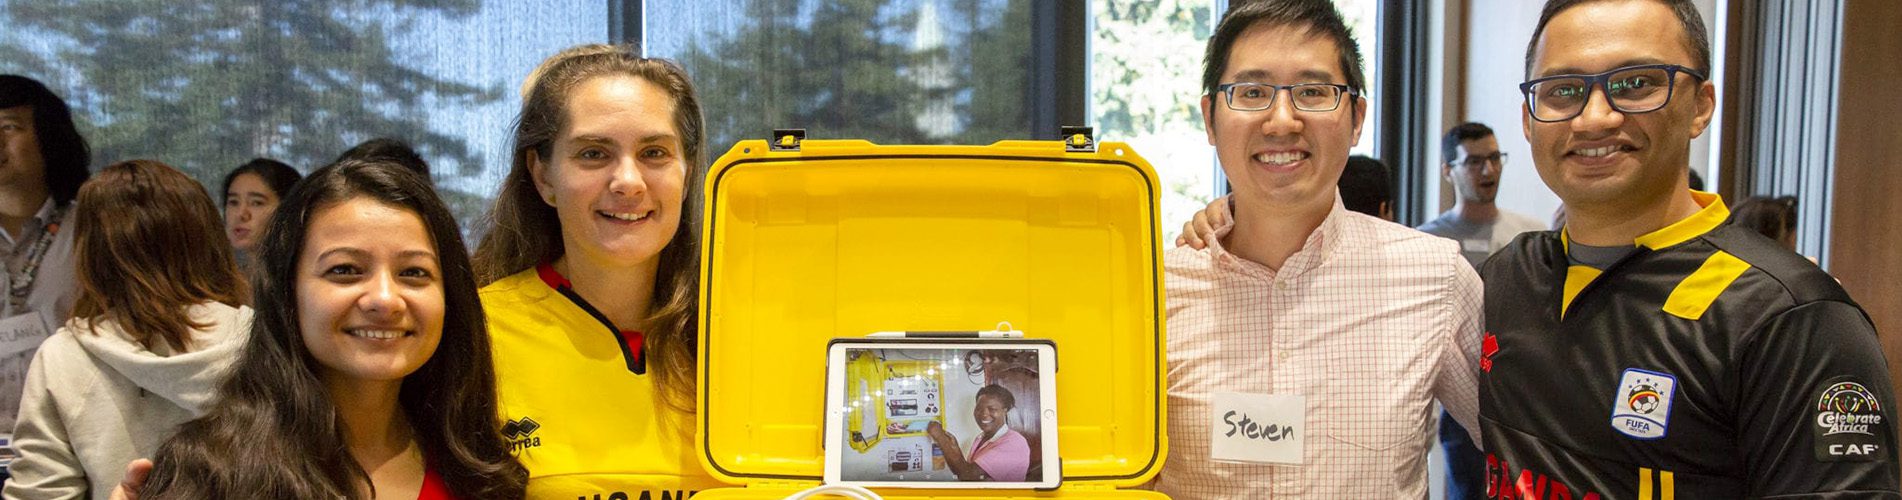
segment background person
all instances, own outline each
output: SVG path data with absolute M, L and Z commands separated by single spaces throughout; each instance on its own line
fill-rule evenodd
M 1343 205 L 1349 210 L 1377 217 L 1390 222 L 1394 220 L 1393 204 L 1394 196 L 1391 181 L 1391 170 L 1378 160 L 1365 156 L 1355 155 L 1350 157 L 1338 183 L 1339 190 Z
M 269 158 L 256 158 L 229 172 L 224 179 L 222 193 L 223 197 L 225 232 L 236 257 L 242 275 L 249 275 L 253 267 L 253 254 L 262 238 L 262 233 L 275 209 L 302 177 L 296 169 L 284 163 Z
M 408 144 L 398 139 L 381 137 L 365 141 L 347 150 L 337 158 L 338 162 L 351 159 L 362 160 L 376 160 L 391 161 L 417 172 L 427 179 L 431 179 L 431 168 L 425 159 Z
M 105 498 L 121 480 L 127 461 L 151 455 L 180 424 L 204 413 L 245 338 L 253 312 L 240 304 L 246 293 L 228 247 L 203 243 L 215 240 L 221 229 L 217 209 L 201 185 L 183 173 L 156 161 L 136 160 L 105 167 L 80 189 L 75 210 L 76 274 L 79 291 L 74 318 L 40 346 L 29 372 L 12 444 L 20 458 L 11 463 L 3 495 L 9 499 Z
M 1499 208 L 1495 202 L 1508 157 L 1501 151 L 1492 129 L 1482 124 L 1468 122 L 1451 128 L 1442 138 L 1442 177 L 1454 187 L 1456 201 L 1453 207 L 1417 228 L 1422 231 L 1459 242 L 1463 254 L 1476 270 L 1491 254 L 1504 247 L 1522 232 L 1545 230 L 1546 225 L 1538 219 Z
M 0 434 L 10 433 L 15 421 L 26 374 L 39 339 L 46 338 L 69 318 L 77 295 L 74 274 L 73 203 L 82 184 L 89 178 L 90 149 L 76 128 L 67 104 L 38 81 L 18 75 L 0 75 L 0 264 L 4 264 L 5 301 L 0 301 L 0 329 L 9 337 L 21 340 L 0 353 Z
M 1793 196 L 1782 196 L 1778 197 L 1751 197 L 1741 200 L 1732 214 L 1732 222 L 1763 235 L 1792 251 L 1796 251 L 1797 199 Z

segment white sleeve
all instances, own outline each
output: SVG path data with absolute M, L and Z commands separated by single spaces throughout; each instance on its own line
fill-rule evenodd
M 56 401 L 47 385 L 46 349 L 41 349 L 32 361 L 28 373 L 11 444 L 18 457 L 9 467 L 11 478 L 6 481 L 2 495 L 7 500 L 86 498 L 89 486 L 85 471 L 71 447 L 67 430 Z

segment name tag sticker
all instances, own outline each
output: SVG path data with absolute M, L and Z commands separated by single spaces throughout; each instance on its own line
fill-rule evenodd
M 10 358 L 24 352 L 30 352 L 51 335 L 46 319 L 39 312 L 35 311 L 6 318 L 0 321 L 0 359 Z
M 1463 251 L 1472 252 L 1489 253 L 1491 250 L 1491 244 L 1490 240 L 1474 239 L 1461 240 Z
M 1216 461 L 1292 465 L 1302 465 L 1304 440 L 1308 430 L 1305 419 L 1305 397 L 1301 395 L 1271 395 L 1232 393 L 1216 393 L 1212 395 L 1211 458 Z

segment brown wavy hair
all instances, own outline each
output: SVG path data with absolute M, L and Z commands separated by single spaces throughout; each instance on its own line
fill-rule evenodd
M 491 348 L 471 266 L 455 220 L 422 175 L 394 162 L 349 160 L 315 171 L 294 189 L 273 214 L 259 246 L 255 313 L 250 338 L 208 414 L 187 423 L 155 453 L 154 467 L 140 493 L 140 499 L 270 498 L 275 499 L 359 499 L 375 495 L 368 475 L 348 452 L 337 407 L 317 375 L 321 366 L 301 340 L 296 284 L 297 264 L 313 216 L 322 209 L 357 198 L 369 199 L 414 213 L 421 219 L 439 259 L 445 306 L 440 346 L 420 368 L 402 379 L 398 403 L 425 458 L 458 499 L 511 499 L 524 497 L 528 473 L 510 452 L 502 434 Z
M 74 212 L 75 268 L 78 292 L 73 315 L 91 319 L 95 328 L 101 319 L 109 320 L 150 349 L 162 341 L 175 352 L 188 351 L 191 331 L 212 326 L 192 321 L 187 308 L 207 301 L 237 306 L 247 294 L 229 245 L 205 243 L 222 241 L 222 222 L 217 208 L 203 187 L 185 174 L 156 160 L 133 160 L 107 166 L 80 187 Z
M 696 93 L 684 69 L 671 60 L 642 57 L 630 47 L 598 44 L 571 47 L 547 59 L 531 73 L 523 89 L 523 106 L 515 124 L 511 169 L 486 219 L 487 233 L 473 255 L 478 283 L 485 285 L 544 263 L 555 261 L 564 254 L 561 237 L 562 225 L 554 208 L 545 203 L 534 185 L 529 166 L 530 155 L 550 164 L 555 138 L 570 125 L 567 104 L 573 89 L 589 79 L 605 76 L 634 76 L 657 86 L 675 100 L 674 128 L 681 139 L 686 170 L 681 222 L 668 244 L 661 251 L 644 333 L 661 401 L 678 410 L 693 412 L 694 399 L 699 261 L 699 225 L 705 168 L 704 121 Z

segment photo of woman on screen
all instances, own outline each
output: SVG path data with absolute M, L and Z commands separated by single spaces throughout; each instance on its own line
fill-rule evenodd
M 926 432 L 935 444 L 943 450 L 946 465 L 963 481 L 992 481 L 1021 482 L 1025 480 L 1030 463 L 1031 449 L 1027 439 L 1020 433 L 1007 425 L 1007 415 L 1017 405 L 1013 394 L 1002 386 L 991 383 L 978 390 L 972 416 L 981 431 L 980 435 L 973 438 L 967 448 L 959 445 L 958 440 L 935 421 L 928 424 Z

